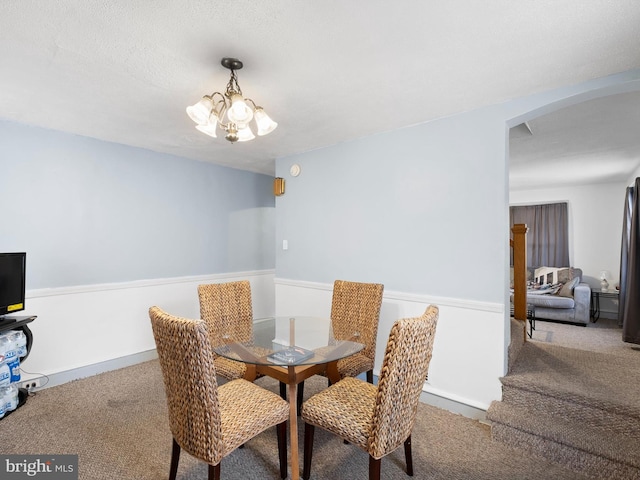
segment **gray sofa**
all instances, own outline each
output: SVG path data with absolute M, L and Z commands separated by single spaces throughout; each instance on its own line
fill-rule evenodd
M 591 291 L 590 286 L 582 281 L 582 271 L 578 268 L 566 268 L 529 269 L 528 278 L 530 282 L 542 282 L 554 285 L 550 293 L 540 294 L 538 290 L 530 289 L 527 294 L 527 304 L 533 306 L 535 318 L 543 320 L 554 320 L 587 325 L 590 321 L 590 313 Z M 555 271 L 556 272 L 546 273 L 542 276 L 535 277 L 536 271 Z

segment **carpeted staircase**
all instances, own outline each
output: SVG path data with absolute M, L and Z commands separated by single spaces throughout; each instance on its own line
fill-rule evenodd
M 502 401 L 493 402 L 487 412 L 487 419 L 492 422 L 492 438 L 529 454 L 542 456 L 585 475 L 601 479 L 640 479 L 640 351 L 637 360 L 550 344 L 528 341 L 516 348 L 517 357 L 510 367 L 509 373 L 501 379 L 503 391 Z M 518 333 L 512 336 L 512 341 L 519 341 L 522 323 L 514 325 Z

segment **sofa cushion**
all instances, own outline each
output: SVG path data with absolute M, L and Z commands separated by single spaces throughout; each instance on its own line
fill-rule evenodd
M 580 277 L 575 277 L 566 283 L 565 283 L 558 293 L 559 296 L 566 297 L 573 297 L 574 288 L 578 285 L 580 281 Z
M 558 270 L 557 274 L 558 276 L 558 283 L 565 284 L 572 280 L 575 276 L 574 271 L 576 269 L 570 268 L 563 268 L 565 269 Z
M 575 302 L 573 297 L 565 297 L 557 295 L 527 295 L 527 304 L 528 304 L 540 307 L 557 308 L 566 308 L 571 309 L 575 307 Z

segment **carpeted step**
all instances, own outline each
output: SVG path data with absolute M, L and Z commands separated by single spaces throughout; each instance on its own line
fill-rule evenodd
M 503 397 L 501 402 L 493 402 L 487 412 L 487 420 L 492 421 L 492 439 L 544 457 L 579 472 L 598 478 L 640 479 L 640 356 L 622 357 L 537 342 L 525 342 L 515 362 L 507 375 L 500 379 L 503 385 Z
M 541 391 L 535 390 L 535 385 L 530 388 L 510 385 L 508 378 L 503 385 L 503 393 L 502 402 L 506 404 L 525 408 L 533 414 L 540 412 L 566 420 L 577 422 L 597 428 L 606 428 L 609 434 L 619 434 L 640 440 L 640 418 L 626 406 L 612 401 L 607 406 L 600 402 L 592 402 L 592 398 L 575 395 L 569 396 L 563 392 Z
M 492 422 L 491 430 L 493 439 L 522 450 L 529 454 L 538 455 L 577 471 L 595 478 L 620 479 L 640 479 L 640 439 L 619 435 L 613 435 L 603 427 L 595 427 L 523 407 L 510 405 L 503 402 L 493 402 L 487 412 L 487 419 Z

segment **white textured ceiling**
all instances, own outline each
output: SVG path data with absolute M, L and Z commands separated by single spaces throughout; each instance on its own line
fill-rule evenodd
M 577 104 L 527 122 L 528 130 L 521 125 L 510 130 L 510 188 L 523 189 L 549 185 L 549 179 L 553 180 L 553 186 L 565 186 L 575 184 L 588 184 L 627 181 L 632 172 L 640 166 L 640 91 L 609 96 Z
M 176 1 L 3 0 L 0 4 L 0 118 L 272 175 L 274 159 L 559 87 L 640 67 L 640 3 L 636 0 L 580 0 L 523 2 L 511 0 L 384 1 L 366 0 Z M 537 145 L 522 137 L 514 138 L 511 146 L 514 168 L 543 156 L 567 160 L 581 152 L 594 157 L 612 153 L 616 148 L 610 140 L 620 141 L 626 156 L 639 158 L 636 142 L 613 135 L 615 129 L 598 130 L 606 99 L 594 104 L 531 122 Z M 245 63 L 237 75 L 244 94 L 263 106 L 280 125 L 271 135 L 237 145 L 196 132 L 184 109 L 205 94 L 225 88 L 229 72 L 220 66 L 221 57 L 237 57 Z M 632 93 L 628 98 L 610 103 L 618 109 L 633 101 L 637 112 L 638 98 Z M 587 151 L 580 139 L 586 132 L 594 142 Z M 589 121 L 575 131 L 575 113 Z M 563 130 L 570 136 L 570 144 L 558 137 Z M 630 115 L 637 131 L 638 114 Z

